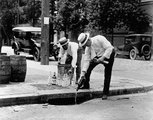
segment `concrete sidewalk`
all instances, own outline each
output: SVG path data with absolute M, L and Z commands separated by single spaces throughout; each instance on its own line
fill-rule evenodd
M 50 65 L 40 65 L 40 62 L 36 62 L 32 60 L 27 59 L 27 69 L 25 82 L 11 82 L 8 84 L 0 84 L 0 106 L 16 105 L 23 104 L 43 103 L 47 103 L 49 100 L 61 98 L 73 98 L 73 100 L 76 96 L 76 87 L 75 85 L 66 87 L 64 87 L 53 85 L 48 85 L 48 79 L 50 71 L 53 73 L 54 72 L 58 73 L 57 72 L 57 62 L 52 61 L 51 60 Z M 117 59 L 113 67 L 113 73 L 111 82 L 110 87 L 110 96 L 115 95 L 127 94 L 141 92 L 145 92 L 153 89 L 153 77 L 152 73 L 153 69 L 153 60 L 149 61 L 134 61 L 126 59 Z M 95 70 L 96 71 L 92 71 L 90 84 L 91 88 L 90 90 L 79 90 L 77 94 L 77 98 L 86 96 L 89 99 L 100 97 L 102 96 L 103 82 L 103 73 L 104 72 L 100 73 Z M 12 48 L 7 46 L 3 46 L 1 51 L 8 54 L 6 55 L 10 55 L 14 54 Z M 97 70 L 101 69 L 98 66 Z
M 45 103 L 52 99 L 63 98 L 75 98 L 76 92 L 76 87 L 75 85 L 66 87 L 64 87 L 53 85 L 48 85 L 48 78 L 50 71 L 52 72 L 56 72 L 57 74 L 57 67 L 56 63 L 53 65 L 40 65 L 40 62 L 36 62 L 31 60 L 27 60 L 27 72 L 25 82 L 21 82 L 19 83 L 15 82 L 7 84 L 1 84 L 0 87 L 0 106 L 16 105 L 23 104 L 44 103 Z M 144 81 L 137 79 L 131 79 L 131 78 L 115 76 L 113 74 L 110 89 L 110 95 L 117 95 L 133 93 L 141 92 L 145 92 L 153 89 L 153 82 Z M 91 89 L 89 90 L 79 90 L 77 94 L 78 98 L 82 96 L 88 96 L 89 98 L 90 99 L 100 97 L 102 96 L 103 82 L 104 81 L 100 78 L 103 78 L 103 74 L 101 74 L 97 72 L 93 72 L 91 75 L 91 82 L 90 80 Z

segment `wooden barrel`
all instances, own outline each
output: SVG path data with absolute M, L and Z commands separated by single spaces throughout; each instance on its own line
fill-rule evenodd
M 15 55 L 11 55 L 10 58 L 11 72 L 11 80 L 9 81 L 14 82 L 24 82 L 25 80 L 27 67 L 26 58 L 26 56 Z
M 10 57 L 5 55 L 0 55 L 0 84 L 5 84 L 9 83 L 11 76 L 11 70 L 10 61 Z

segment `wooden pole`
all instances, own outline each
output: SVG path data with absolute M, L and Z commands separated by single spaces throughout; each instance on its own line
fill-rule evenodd
M 49 0 L 42 0 L 42 12 L 41 21 L 42 19 L 41 26 L 41 64 L 44 65 L 49 65 Z

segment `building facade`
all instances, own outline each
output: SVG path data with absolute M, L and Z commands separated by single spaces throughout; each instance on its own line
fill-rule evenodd
M 141 3 L 141 7 L 148 15 L 151 21 L 150 22 L 150 27 L 152 27 L 153 29 L 153 0 L 142 0 Z M 153 30 L 152 28 L 150 32 L 152 32 Z

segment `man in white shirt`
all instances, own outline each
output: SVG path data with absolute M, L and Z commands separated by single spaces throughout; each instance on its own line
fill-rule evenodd
M 68 39 L 65 37 L 64 37 L 60 39 L 59 42 L 61 46 L 60 47 L 59 56 L 58 54 L 59 59 L 59 63 L 61 63 L 61 58 L 62 60 L 65 56 L 63 55 L 67 55 L 66 56 L 65 64 L 71 64 L 72 68 L 71 66 L 71 69 L 67 72 L 72 73 L 74 72 L 74 68 L 76 68 L 76 84 L 79 78 L 80 78 L 81 68 L 81 63 L 82 55 L 81 50 L 78 44 L 79 43 L 74 42 L 70 42 L 69 39 Z
M 95 66 L 97 66 L 99 64 L 103 64 L 105 68 L 104 73 L 104 82 L 103 95 L 102 99 L 107 99 L 107 95 L 109 94 L 110 80 L 111 82 L 112 67 L 114 62 L 114 58 L 115 52 L 114 48 L 111 44 L 105 37 L 101 35 L 97 35 L 93 37 L 89 37 L 89 33 L 81 33 L 78 38 L 79 44 L 81 47 L 85 47 L 85 53 L 84 58 L 82 71 L 78 86 L 77 90 L 78 89 L 89 89 L 90 87 L 89 80 L 90 82 L 90 77 L 91 73 Z

